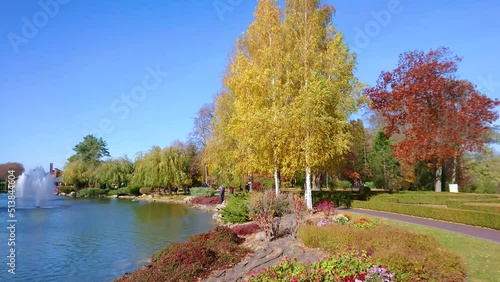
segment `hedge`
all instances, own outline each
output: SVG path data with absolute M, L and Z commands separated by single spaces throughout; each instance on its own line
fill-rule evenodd
M 454 209 L 443 207 L 434 207 L 419 205 L 415 205 L 392 203 L 369 201 L 354 201 L 353 206 L 357 208 L 363 208 L 381 211 L 392 212 L 402 214 L 435 219 L 458 223 L 459 223 L 484 227 L 500 230 L 500 214 L 462 209 Z
M 336 207 L 343 206 L 350 208 L 354 196 L 352 191 L 312 191 L 312 197 L 313 203 L 316 203 L 322 200 L 329 200 L 333 202 Z
M 500 204 L 490 203 L 463 203 L 462 208 L 463 209 L 471 210 L 480 211 L 491 213 L 495 213 L 500 214 Z
M 395 202 L 411 204 L 424 204 L 443 205 L 447 205 L 447 201 L 463 201 L 461 202 L 479 201 L 483 202 L 487 201 L 500 202 L 500 197 L 496 195 L 470 194 L 462 193 L 458 194 L 454 193 L 448 193 L 444 192 L 440 193 L 432 192 L 412 192 L 408 193 L 400 192 L 402 193 L 388 195 L 388 194 L 378 196 L 372 198 L 373 201 L 390 202 Z M 397 201 L 394 200 L 395 197 Z
M 218 194 L 218 191 L 211 188 L 205 187 L 194 187 L 189 189 L 190 191 L 190 195 L 196 197 L 210 197 L 214 196 Z

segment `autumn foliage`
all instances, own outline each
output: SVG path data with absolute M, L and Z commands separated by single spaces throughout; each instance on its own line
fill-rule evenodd
M 488 128 L 499 116 L 494 109 L 500 102 L 489 98 L 477 91 L 474 85 L 465 80 L 458 79 L 456 75 L 458 64 L 461 59 L 452 55 L 448 48 L 441 47 L 428 53 L 417 51 L 408 52 L 400 56 L 399 65 L 391 72 L 382 72 L 376 86 L 365 90 L 372 102 L 372 107 L 383 115 L 387 121 L 386 134 L 404 133 L 404 139 L 394 146 L 396 156 L 406 163 L 412 164 L 418 161 L 426 161 L 434 163 L 439 167 L 445 159 L 459 158 L 465 151 L 478 151 L 482 150 Z

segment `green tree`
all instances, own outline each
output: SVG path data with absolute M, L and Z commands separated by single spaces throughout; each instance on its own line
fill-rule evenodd
M 176 145 L 170 146 L 163 149 L 157 146 L 153 147 L 149 152 L 139 154 L 135 161 L 135 168 L 132 180 L 132 185 L 136 187 L 149 187 L 163 190 L 168 189 L 171 194 L 174 187 L 179 187 L 190 184 L 190 161 L 189 154 L 180 147 L 179 142 Z
M 66 164 L 64 170 L 62 177 L 63 182 L 74 185 L 77 188 L 83 188 L 88 187 L 94 178 L 93 174 L 95 167 L 92 165 L 83 161 L 83 160 L 76 159 L 76 160 L 71 161 Z
M 110 160 L 101 163 L 97 168 L 97 178 L 100 184 L 109 187 L 113 184 L 117 185 L 118 188 L 125 186 L 130 182 L 133 174 L 134 168 L 134 164 L 126 157 Z
M 465 187 L 466 192 L 485 193 L 500 193 L 500 155 L 490 148 L 480 153 L 469 153 L 464 156 L 464 166 L 466 170 L 465 174 L 468 181 Z
M 101 138 L 97 139 L 94 135 L 87 135 L 82 142 L 78 143 L 73 149 L 76 153 L 68 159 L 70 162 L 74 160 L 80 160 L 87 163 L 97 164 L 101 161 L 103 157 L 109 157 L 110 155 L 109 151 L 107 147 L 107 143 Z
M 370 162 L 375 184 L 378 187 L 382 186 L 385 189 L 391 191 L 399 189 L 402 180 L 401 175 L 400 167 L 398 159 L 394 157 L 394 155 L 390 138 L 386 136 L 383 130 L 379 130 L 375 137 L 372 151 L 370 154 Z

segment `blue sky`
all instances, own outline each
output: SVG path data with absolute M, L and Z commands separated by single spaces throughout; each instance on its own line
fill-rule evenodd
M 134 159 L 136 152 L 148 150 L 155 145 L 163 147 L 171 144 L 173 140 L 185 140 L 192 128 L 192 121 L 201 105 L 212 101 L 213 97 L 220 89 L 229 54 L 237 37 L 246 30 L 253 17 L 256 0 L 145 0 L 141 1 L 59 0 L 22 1 L 6 0 L 0 3 L 0 102 L 3 120 L 0 142 L 0 163 L 15 161 L 24 163 L 26 170 L 42 164 L 47 171 L 49 162 L 62 169 L 74 146 L 87 134 L 93 134 L 106 140 L 112 157 L 127 156 Z M 357 1 L 322 1 L 334 5 L 337 11 L 333 21 L 339 31 L 344 33 L 346 42 L 358 53 L 358 78 L 363 82 L 373 86 L 381 71 L 395 69 L 400 53 L 412 50 L 426 50 L 444 45 L 463 58 L 459 68 L 459 77 L 472 81 L 486 96 L 500 99 L 500 16 L 500 1 L 413 1 L 409 0 Z

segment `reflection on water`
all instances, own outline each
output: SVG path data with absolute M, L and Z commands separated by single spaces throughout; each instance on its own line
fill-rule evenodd
M 88 199 L 58 198 L 51 209 L 25 209 L 17 210 L 16 237 L 16 275 L 13 276 L 6 272 L 6 267 L 8 248 L 6 241 L 9 235 L 7 228 L 0 228 L 0 265 L 5 268 L 0 272 L 0 281 L 110 281 L 126 272 L 130 272 L 146 263 L 148 258 L 155 252 L 173 242 L 185 241 L 190 235 L 208 231 L 216 225 L 211 218 L 212 214 L 190 208 L 184 205 L 176 204 L 134 202 L 124 199 L 104 199 L 94 200 Z M 6 227 L 7 211 L 7 195 L 0 194 L 0 220 Z

